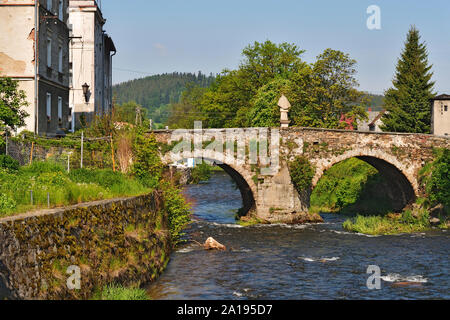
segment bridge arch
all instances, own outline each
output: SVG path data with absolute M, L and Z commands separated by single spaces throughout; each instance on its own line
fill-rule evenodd
M 410 166 L 408 167 L 397 159 L 395 156 L 379 150 L 374 150 L 367 148 L 358 148 L 358 149 L 348 151 L 344 154 L 327 159 L 321 159 L 316 162 L 317 169 L 312 181 L 313 189 L 326 171 L 336 164 L 345 160 L 352 158 L 357 158 L 373 166 L 389 183 L 395 196 L 393 205 L 395 211 L 400 211 L 413 202 L 419 194 L 419 187 L 418 182 Z
M 227 159 L 223 160 L 223 154 L 209 151 L 205 156 L 201 157 L 204 160 L 214 164 L 221 168 L 231 177 L 238 187 L 241 194 L 243 205 L 240 214 L 243 215 L 247 215 L 251 211 L 256 210 L 257 188 L 252 178 L 252 173 L 247 166 L 240 163 L 236 163 L 236 159 Z M 164 163 L 168 164 L 175 163 L 168 159 L 164 159 Z M 185 160 L 187 159 L 182 157 L 178 160 Z

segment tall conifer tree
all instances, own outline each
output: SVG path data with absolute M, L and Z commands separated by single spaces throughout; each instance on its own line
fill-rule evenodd
M 399 132 L 430 133 L 431 123 L 431 112 L 430 99 L 434 96 L 433 89 L 434 84 L 431 80 L 433 74 L 431 71 L 432 65 L 428 65 L 428 54 L 425 43 L 421 42 L 419 32 L 413 25 L 408 33 L 406 43 L 400 58 L 397 63 L 396 72 L 393 82 L 393 87 L 386 91 L 384 105 L 387 111 L 382 118 L 383 124 L 381 128 L 384 131 Z

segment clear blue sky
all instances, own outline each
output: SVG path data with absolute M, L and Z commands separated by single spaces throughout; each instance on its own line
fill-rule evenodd
M 397 59 L 401 51 L 409 27 L 413 24 L 417 26 L 427 44 L 436 82 L 436 91 L 450 93 L 450 0 L 255 0 L 102 0 L 102 10 L 107 22 L 105 28 L 115 42 L 118 52 L 114 59 L 114 83 L 149 75 L 175 71 L 188 72 L 218 73 L 225 68 L 236 68 L 242 59 L 241 52 L 244 47 L 255 41 L 291 42 L 296 44 L 306 51 L 302 58 L 310 63 L 326 48 L 338 49 L 347 53 L 358 62 L 358 79 L 362 90 L 380 93 L 391 85 Z M 381 9 L 381 30 L 368 30 L 366 23 L 368 16 L 366 10 L 369 5 L 378 5 Z

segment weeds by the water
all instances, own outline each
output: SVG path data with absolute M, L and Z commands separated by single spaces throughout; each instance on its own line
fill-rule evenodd
M 102 289 L 95 292 L 93 299 L 96 300 L 150 300 L 150 298 L 145 290 L 137 287 L 125 287 L 121 285 L 115 284 L 111 284 L 103 287 Z
M 408 233 L 424 231 L 430 228 L 429 217 L 428 212 L 423 212 L 420 216 L 416 217 L 413 216 L 410 210 L 406 210 L 402 215 L 372 216 L 363 216 L 359 215 L 355 218 L 346 220 L 343 225 L 344 229 L 355 232 L 372 235 L 383 235 L 403 233 Z

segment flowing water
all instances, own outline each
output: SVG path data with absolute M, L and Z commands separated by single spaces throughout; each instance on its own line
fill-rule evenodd
M 174 252 L 166 270 L 159 279 L 147 288 L 152 299 L 449 299 L 450 249 L 450 234 L 446 231 L 435 231 L 423 233 L 388 236 L 370 236 L 345 232 L 342 228 L 343 217 L 336 214 L 323 215 L 325 223 L 313 225 L 266 225 L 242 227 L 235 224 L 234 214 L 242 204 L 241 197 L 232 180 L 224 172 L 214 174 L 208 183 L 187 186 L 184 194 L 193 201 L 194 222 L 187 230 L 187 238 L 203 243 L 209 235 L 228 247 L 226 252 L 206 251 L 192 241 Z M 368 277 L 367 269 L 369 265 L 378 265 L 381 270 L 381 289 L 369 290 L 366 284 Z

